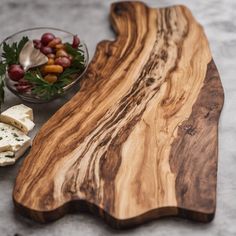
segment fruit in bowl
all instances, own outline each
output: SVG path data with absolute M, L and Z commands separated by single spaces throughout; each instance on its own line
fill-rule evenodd
M 5 80 L 8 88 L 18 96 L 25 100 L 35 102 L 45 102 L 61 95 L 79 79 L 85 71 L 88 63 L 88 54 L 86 45 L 81 42 L 78 36 L 67 32 L 51 28 L 40 28 L 32 30 L 39 30 L 41 34 L 36 37 L 27 35 L 31 30 L 22 31 L 19 35 L 17 34 L 3 41 L 1 45 L 2 55 L 1 53 L 0 72 L 0 96 L 3 101 L 3 80 Z M 16 35 L 19 37 L 15 40 Z

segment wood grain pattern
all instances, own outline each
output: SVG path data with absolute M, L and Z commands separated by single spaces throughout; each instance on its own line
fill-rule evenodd
M 218 121 L 223 102 L 223 91 L 218 73 L 212 58 L 207 39 L 201 26 L 197 23 L 188 9 L 182 5 L 158 9 L 153 9 L 140 2 L 118 2 L 111 5 L 111 22 L 117 36 L 115 41 L 104 41 L 98 44 L 95 55 L 82 82 L 81 90 L 66 104 L 43 126 L 33 142 L 32 148 L 21 169 L 16 180 L 13 197 L 16 208 L 22 213 L 40 222 L 46 222 L 57 219 L 68 212 L 84 209 L 95 212 L 104 218 L 112 225 L 119 228 L 130 226 L 163 216 L 177 215 L 205 222 L 209 221 L 214 217 L 216 200 L 217 146 Z

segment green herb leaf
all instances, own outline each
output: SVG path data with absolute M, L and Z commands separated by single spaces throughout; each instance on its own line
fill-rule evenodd
M 84 70 L 85 66 L 85 59 L 83 50 L 79 49 L 79 48 L 77 49 L 73 48 L 71 44 L 67 43 L 65 45 L 65 48 L 68 54 L 69 54 L 73 57 L 73 61 L 71 67 L 72 68 L 78 68 L 76 69 L 80 71 L 80 72 Z
M 7 44 L 6 43 L 5 41 L 3 44 L 3 52 L 2 57 L 5 59 L 6 63 L 7 64 L 12 65 L 10 64 L 15 64 L 17 60 L 16 58 L 15 45 L 14 43 L 12 46 L 11 46 Z
M 56 82 L 52 84 L 43 79 L 39 70 L 38 69 L 34 70 L 36 69 L 32 70 L 31 70 L 26 73 L 24 78 L 30 82 L 34 87 L 32 89 L 32 93 L 40 97 L 41 99 L 48 100 L 54 96 L 58 94 L 61 94 L 65 91 L 63 90 L 64 86 L 65 86 L 71 82 L 72 81 L 68 79 L 68 77 L 72 71 L 67 71 L 65 70 L 58 79 L 57 82 Z
M 6 64 L 2 62 L 0 62 L 0 76 L 5 75 L 6 71 Z
M 63 80 L 70 77 L 70 76 L 79 72 L 78 68 L 69 68 L 65 69 L 65 71 L 59 76 L 59 80 Z
M 26 36 L 22 38 L 18 44 L 15 42 L 12 43 L 12 45 L 10 45 L 5 42 L 3 44 L 3 51 L 2 56 L 7 65 L 18 64 L 19 62 L 19 56 L 20 52 L 28 40 L 30 40 Z

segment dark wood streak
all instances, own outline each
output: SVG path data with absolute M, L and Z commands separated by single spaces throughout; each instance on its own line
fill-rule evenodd
M 176 173 L 176 193 L 179 209 L 179 214 L 185 217 L 201 221 L 210 221 L 214 217 L 216 204 L 216 180 L 217 170 L 218 148 L 218 130 L 217 128 L 220 114 L 223 104 L 224 96 L 222 87 L 217 69 L 213 60 L 208 65 L 205 81 L 198 98 L 193 107 L 191 115 L 178 129 L 178 137 L 173 141 L 170 157 L 170 165 L 173 172 Z M 201 146 L 197 145 L 201 142 Z

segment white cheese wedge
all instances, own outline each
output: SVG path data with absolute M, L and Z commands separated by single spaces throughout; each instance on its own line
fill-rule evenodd
M 6 166 L 15 164 L 15 163 L 17 160 L 18 159 L 24 154 L 30 145 L 30 143 L 28 143 L 24 145 L 17 151 L 15 153 L 11 151 L 0 152 L 0 167 L 2 166 Z
M 15 164 L 16 160 L 21 157 L 30 146 L 31 142 L 30 138 L 21 131 L 18 129 L 10 125 L 3 123 L 0 122 L 0 166 L 4 166 L 11 165 Z
M 0 117 L 0 121 L 7 124 L 11 125 L 19 129 L 25 133 L 27 134 L 30 130 L 32 130 L 35 124 L 34 125 L 33 118 L 33 113 L 32 109 L 22 104 L 20 104 L 12 107 L 1 113 Z
M 24 149 L 25 147 L 27 148 L 29 147 L 31 143 L 30 138 L 21 131 L 14 127 L 10 125 L 3 123 L 0 122 L 0 152 L 8 151 L 12 151 L 16 153 L 18 151 L 22 148 Z

